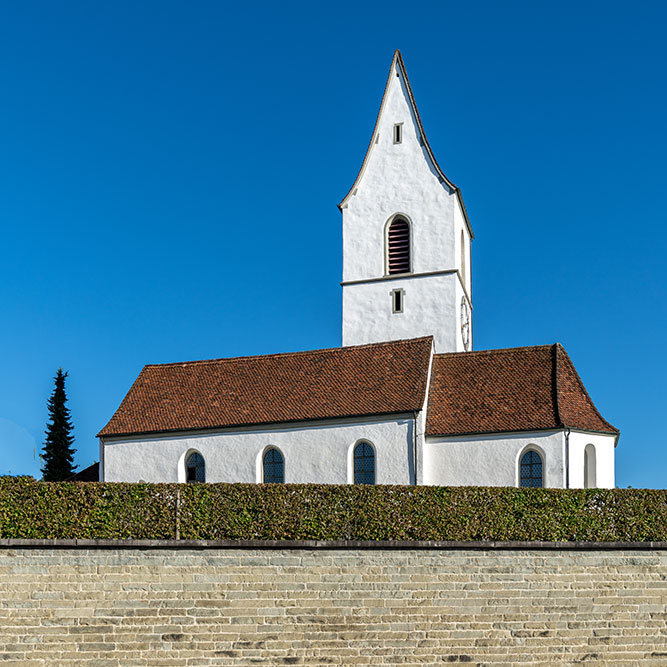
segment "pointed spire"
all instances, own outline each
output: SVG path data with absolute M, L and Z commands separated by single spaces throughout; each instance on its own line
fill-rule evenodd
M 441 180 L 445 184 L 455 193 L 460 203 L 468 230 L 472 239 L 474 237 L 465 206 L 459 189 L 444 173 L 438 164 L 426 136 L 416 104 L 403 59 L 400 50 L 396 49 L 394 53 L 387 81 L 369 145 L 364 158 L 362 165 L 352 186 L 337 207 L 342 210 L 351 196 L 355 191 L 364 173 L 372 152 L 376 139 L 381 120 L 387 101 L 389 92 L 394 76 L 402 77 L 407 95 L 408 101 L 415 118 L 418 133 L 429 159 Z

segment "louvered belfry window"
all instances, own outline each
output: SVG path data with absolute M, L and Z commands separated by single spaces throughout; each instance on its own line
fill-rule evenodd
M 388 248 L 388 273 L 393 274 L 408 273 L 410 270 L 410 228 L 408 222 L 402 218 L 396 218 L 391 224 L 388 230 L 388 236 L 387 240 Z

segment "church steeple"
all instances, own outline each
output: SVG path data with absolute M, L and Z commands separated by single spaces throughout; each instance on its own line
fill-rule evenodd
M 378 116 L 362 166 L 351 189 L 339 205 L 343 215 L 343 346 L 429 335 L 434 335 L 437 352 L 461 351 L 472 347 L 470 316 L 471 309 L 470 246 L 472 231 L 459 189 L 446 177 L 436 160 L 426 138 L 400 52 L 395 51 Z

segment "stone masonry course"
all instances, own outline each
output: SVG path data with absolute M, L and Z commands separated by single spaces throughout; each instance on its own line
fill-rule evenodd
M 168 547 L 24 546 L 4 540 L 0 552 L 0 661 L 8 665 L 77 665 L 119 667 L 141 665 L 422 665 L 463 663 L 473 665 L 667 665 L 667 550 L 660 548 L 427 548 L 300 548 Z

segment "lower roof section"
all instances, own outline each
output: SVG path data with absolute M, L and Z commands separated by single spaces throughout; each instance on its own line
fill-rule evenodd
M 501 349 L 464 353 L 439 354 L 434 357 L 428 404 L 426 436 L 437 436 L 545 430 L 568 428 L 618 435 L 619 431 L 603 418 L 594 405 L 568 355 L 560 344 L 541 346 Z

